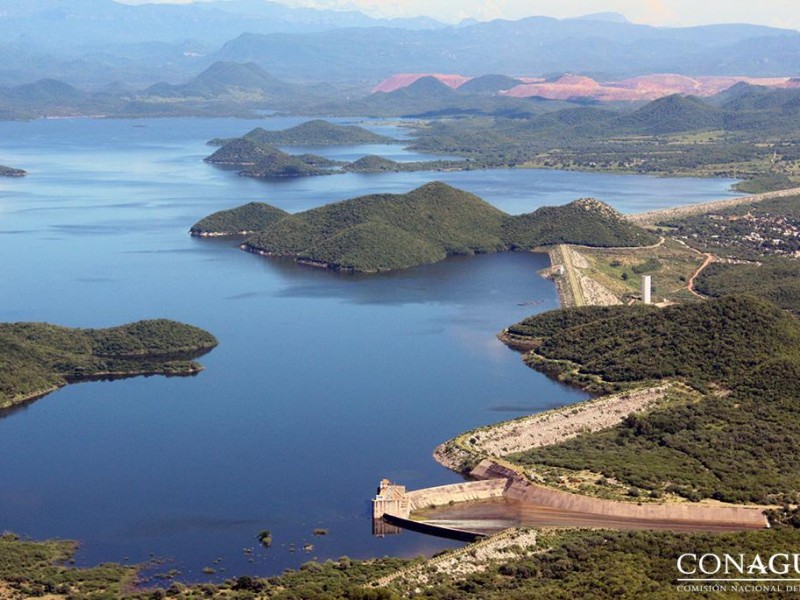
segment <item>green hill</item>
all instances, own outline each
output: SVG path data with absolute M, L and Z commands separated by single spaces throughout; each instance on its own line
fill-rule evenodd
M 260 128 L 254 129 L 242 137 L 248 140 L 260 144 L 287 146 L 297 145 L 314 146 L 372 144 L 380 144 L 393 143 L 394 139 L 374 133 L 362 127 L 340 125 L 317 119 L 284 130 L 276 131 L 271 131 Z
M 400 170 L 400 163 L 377 155 L 367 155 L 345 166 L 346 170 L 354 172 L 364 173 L 395 172 Z
M 711 263 L 695 281 L 695 289 L 701 293 L 713 297 L 718 297 L 729 294 L 749 293 L 764 298 L 800 316 L 800 263 L 795 259 L 775 258 L 756 264 Z
M 203 367 L 190 360 L 205 353 L 217 345 L 217 340 L 210 334 L 198 328 L 167 320 L 149 320 L 107 329 L 71 329 L 45 323 L 0 323 L 0 409 L 47 393 L 68 383 L 92 379 L 157 374 L 183 375 L 197 373 Z
M 71 104 L 85 100 L 87 94 L 64 82 L 53 79 L 43 79 L 14 87 L 4 92 L 8 97 L 17 101 L 39 106 L 39 105 L 55 103 L 62 104 Z
M 325 264 L 329 268 L 367 272 L 402 268 L 440 260 L 451 254 L 466 254 L 497 251 L 506 247 L 501 237 L 504 214 L 476 196 L 435 181 L 405 194 L 389 194 L 366 196 L 321 207 L 287 217 L 268 226 L 259 234 L 247 239 L 249 249 L 270 254 L 297 256 L 299 260 Z
M 581 200 L 565 206 L 539 210 L 529 215 L 515 216 L 507 215 L 474 195 L 434 181 L 406 194 L 386 194 L 366 196 L 324 206 L 281 218 L 282 213 L 265 205 L 243 207 L 211 215 L 211 226 L 201 221 L 192 229 L 198 231 L 231 231 L 243 226 L 260 232 L 246 239 L 246 249 L 268 255 L 294 256 L 298 261 L 319 264 L 333 269 L 370 272 L 404 268 L 440 260 L 450 255 L 482 253 L 509 250 L 529 250 L 554 243 L 576 243 L 599 246 L 629 246 L 652 242 L 655 238 L 624 220 L 617 212 L 596 200 Z
M 668 307 L 661 309 L 646 306 L 630 307 L 584 308 L 535 316 L 508 330 L 514 333 L 535 337 L 543 336 L 536 353 L 548 360 L 564 360 L 579 364 L 581 373 L 598 376 L 607 382 L 628 383 L 677 377 L 705 385 L 712 382 L 729 385 L 736 382 L 744 369 L 751 369 L 780 355 L 791 355 L 800 360 L 800 322 L 768 302 L 749 296 L 729 296 L 717 301 Z M 553 330 L 553 319 L 559 322 L 558 328 Z M 564 322 L 565 315 L 574 321 Z
M 617 246 L 642 246 L 652 244 L 658 241 L 654 235 L 632 224 L 616 211 L 602 202 L 586 197 L 560 207 L 542 207 L 531 213 L 508 218 L 504 225 L 504 238 L 512 248 L 529 249 L 538 246 L 569 243 L 590 246 L 612 247 Z
M 224 144 L 221 148 L 205 159 L 206 162 L 222 166 L 232 166 L 241 168 L 241 174 L 256 177 L 292 177 L 316 175 L 321 175 L 330 173 L 326 168 L 336 163 L 325 158 L 313 155 L 291 155 L 268 145 L 254 142 L 244 138 L 236 138 Z
M 490 94 L 495 94 L 501 91 L 508 90 L 524 82 L 506 75 L 494 74 L 490 74 L 477 77 L 470 80 L 458 87 L 457 91 L 461 93 Z
M 438 79 L 432 76 L 425 76 L 418 79 L 409 85 L 386 94 L 387 97 L 398 98 L 433 99 L 446 98 L 448 99 L 456 96 L 456 91 L 452 88 Z
M 681 379 L 705 394 L 701 400 L 677 402 L 641 415 L 632 415 L 616 427 L 510 457 L 523 464 L 590 470 L 658 495 L 666 491 L 694 499 L 710 497 L 725 501 L 780 502 L 800 493 L 800 467 L 795 458 L 800 437 L 800 321 L 766 301 L 749 296 L 730 296 L 706 302 L 665 307 L 592 307 L 540 314 L 509 328 L 510 333 L 528 338 L 536 350 L 525 357 L 530 366 L 584 385 L 594 377 L 606 382 L 593 387 L 606 390 L 667 379 Z
M 195 236 L 208 237 L 230 235 L 249 235 L 259 231 L 271 223 L 288 215 L 285 211 L 267 204 L 258 202 L 252 202 L 233 209 L 219 211 L 204 218 L 191 227 L 190 234 Z
M 723 128 L 724 116 L 722 111 L 693 96 L 683 96 L 675 94 L 656 100 L 629 114 L 619 117 L 613 124 L 615 130 L 622 132 L 629 132 L 640 134 L 660 135 L 679 132 L 713 130 Z
M 200 74 L 185 83 L 176 85 L 164 83 L 157 83 L 146 89 L 144 93 L 150 96 L 177 98 L 195 97 L 202 98 L 214 98 L 230 96 L 263 100 L 290 98 L 298 94 L 297 87 L 274 77 L 253 63 L 220 62 L 213 64 Z

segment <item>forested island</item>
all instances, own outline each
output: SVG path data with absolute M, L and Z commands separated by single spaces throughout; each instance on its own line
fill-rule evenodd
M 221 148 L 204 160 L 209 163 L 225 167 L 235 167 L 240 170 L 238 174 L 255 177 L 299 177 L 317 175 L 328 175 L 334 172 L 329 168 L 341 164 L 314 154 L 292 155 L 271 146 L 244 138 L 237 138 L 225 143 Z
M 242 138 L 261 144 L 285 146 L 324 146 L 347 145 L 382 144 L 397 143 L 395 139 L 374 133 L 360 126 L 335 124 L 321 119 L 315 119 L 283 130 L 271 131 L 258 127 L 245 134 Z M 232 140 L 216 138 L 209 141 L 208 145 L 223 145 Z
M 202 329 L 170 320 L 159 319 L 142 321 L 106 329 L 73 329 L 45 323 L 0 323 L 0 346 L 3 350 L 0 365 L 0 408 L 6 408 L 44 395 L 70 383 L 88 380 L 148 375 L 192 375 L 202 370 L 202 366 L 193 360 L 215 347 L 218 343 L 215 337 Z
M 256 128 L 241 137 L 224 139 L 218 138 L 210 140 L 208 145 L 222 146 L 204 160 L 209 163 L 224 167 L 235 167 L 241 175 L 260 178 L 300 177 L 351 172 L 366 173 L 461 170 L 477 167 L 472 163 L 456 160 L 445 160 L 398 162 L 375 155 L 368 155 L 352 162 L 336 161 L 312 154 L 292 155 L 274 146 L 317 146 L 383 144 L 399 143 L 392 138 L 375 134 L 361 127 L 340 125 L 321 120 L 313 120 L 284 130 L 268 131 L 262 128 Z
M 272 256 L 291 256 L 300 262 L 342 271 L 372 272 L 400 269 L 441 260 L 451 255 L 485 253 L 509 250 L 528 250 L 552 244 L 571 243 L 594 246 L 642 246 L 658 241 L 655 236 L 629 222 L 607 205 L 592 199 L 582 199 L 562 207 L 545 207 L 527 215 L 509 216 L 476 196 L 440 182 L 432 182 L 405 194 L 385 194 L 360 197 L 289 215 L 267 205 L 250 204 L 212 215 L 194 225 L 190 230 L 193 235 L 212 236 L 258 231 L 244 241 L 243 247 L 249 251 Z

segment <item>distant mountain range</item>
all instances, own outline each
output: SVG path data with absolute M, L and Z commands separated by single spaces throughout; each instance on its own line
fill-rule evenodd
M 138 86 L 154 83 L 153 74 L 177 82 L 217 61 L 213 54 L 222 44 L 246 32 L 262 34 L 277 33 L 305 33 L 356 27 L 391 27 L 411 30 L 444 26 L 427 17 L 404 19 L 376 19 L 357 11 L 325 10 L 289 7 L 282 3 L 265 0 L 218 0 L 185 4 L 157 4 L 128 5 L 111 0 L 1 0 L 0 5 L 0 84 L 11 85 L 30 82 L 42 78 L 59 78 L 76 85 L 97 86 L 120 80 Z
M 371 18 L 359 12 L 294 8 L 265 0 L 217 0 L 187 4 L 160 4 L 126 5 L 110 0 L 3 0 L 0 7 L 0 85 L 17 85 L 49 77 L 96 90 L 115 82 L 141 89 L 160 80 L 173 84 L 185 80 L 217 62 L 254 63 L 274 76 L 292 82 L 330 82 L 371 87 L 396 73 L 458 73 L 470 78 L 491 73 L 547 79 L 570 72 L 601 81 L 613 81 L 655 73 L 675 73 L 692 76 L 790 77 L 800 75 L 800 32 L 761 26 L 732 24 L 683 28 L 663 28 L 633 24 L 616 14 L 597 14 L 575 19 L 532 17 L 516 21 L 466 22 L 450 27 L 427 18 L 384 20 Z
M 388 78 L 373 88 L 373 92 L 389 93 L 410 87 L 419 81 L 434 79 L 462 93 L 478 93 L 499 94 L 511 97 L 538 97 L 557 100 L 591 99 L 601 101 L 623 101 L 628 102 L 652 100 L 676 93 L 706 97 L 715 95 L 739 83 L 768 87 L 800 89 L 800 79 L 787 77 L 758 78 L 741 76 L 702 76 L 692 77 L 674 74 L 653 74 L 634 77 L 618 81 L 599 82 L 589 77 L 567 74 L 553 80 L 527 77 L 515 78 L 504 75 L 486 75 L 474 78 L 449 74 L 416 74 L 402 73 Z
M 429 30 L 414 30 L 391 28 L 352 28 L 301 34 L 244 34 L 226 44 L 214 55 L 217 60 L 254 61 L 280 77 L 302 76 L 310 79 L 368 80 L 379 81 L 396 73 L 460 73 L 468 77 L 491 73 L 546 77 L 550 74 L 569 72 L 583 74 L 604 80 L 654 73 L 764 77 L 780 77 L 800 75 L 800 32 L 753 25 L 721 25 L 681 28 L 662 28 L 590 18 L 561 20 L 545 17 L 533 17 L 515 21 L 502 20 Z
M 262 33 L 323 31 L 338 28 L 387 26 L 410 29 L 441 27 L 441 23 L 426 17 L 403 19 L 376 19 L 357 11 L 325 10 L 310 8 L 293 8 L 281 3 L 267 0 L 216 0 L 184 4 L 154 3 L 131 5 L 109 0 L 3 0 L 0 7 L 0 39 L 7 41 L 20 37 L 35 41 L 43 47 L 53 49 L 97 46 L 104 44 L 132 44 L 146 42 L 162 42 L 176 44 L 189 40 L 198 40 L 206 43 L 220 44 L 244 32 Z

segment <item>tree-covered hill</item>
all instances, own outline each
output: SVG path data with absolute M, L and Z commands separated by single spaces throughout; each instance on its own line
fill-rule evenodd
M 656 243 L 657 239 L 654 235 L 624 219 L 618 212 L 602 202 L 589 198 L 584 198 L 563 206 L 553 207 L 542 207 L 531 213 L 508 218 L 504 224 L 504 239 L 514 248 L 529 249 L 533 247 L 566 243 L 593 246 L 609 247 L 618 246 L 641 246 Z
M 748 264 L 713 263 L 708 266 L 695 281 L 695 289 L 701 293 L 713 297 L 718 297 L 730 294 L 748 293 L 764 298 L 800 316 L 800 263 L 797 259 L 775 258 L 760 263 Z
M 225 144 L 211 155 L 204 161 L 221 166 L 237 167 L 241 169 L 240 174 L 256 177 L 294 177 L 329 174 L 331 172 L 326 168 L 338 163 L 322 157 L 308 154 L 300 155 L 292 155 L 265 144 L 259 143 L 243 138 L 235 138 Z
M 506 214 L 474 195 L 439 182 L 432 182 L 405 194 L 380 194 L 351 199 L 288 216 L 265 204 L 253 204 L 217 213 L 197 223 L 191 230 L 196 235 L 218 235 L 244 231 L 259 231 L 244 241 L 248 250 L 267 255 L 293 256 L 299 261 L 339 270 L 370 272 L 398 269 L 441 260 L 450 255 L 483 253 L 507 250 L 530 250 L 550 244 L 573 243 L 597 246 L 636 246 L 653 243 L 657 238 L 628 222 L 607 205 L 593 199 L 583 199 L 564 206 L 541 209 L 528 215 L 514 216 Z
M 143 95 L 150 96 L 177 98 L 184 97 L 215 98 L 248 94 L 262 100 L 284 99 L 294 97 L 299 93 L 297 87 L 272 76 L 254 63 L 241 63 L 220 61 L 213 64 L 201 73 L 184 83 L 176 85 L 164 83 L 157 83 L 144 90 Z
M 260 144 L 283 146 L 318 146 L 341 145 L 377 144 L 393 143 L 395 139 L 374 133 L 362 127 L 351 125 L 340 125 L 319 119 L 315 119 L 284 130 L 272 131 L 257 127 L 243 136 L 247 140 Z M 209 142 L 211 144 L 217 144 L 223 140 L 216 139 Z
M 506 75 L 498 74 L 487 74 L 469 80 L 457 88 L 458 93 L 491 94 L 496 94 L 502 91 L 508 90 L 523 83 L 523 81 Z
M 400 165 L 398 162 L 375 155 L 367 155 L 345 166 L 346 170 L 354 172 L 364 173 L 393 172 L 397 171 Z
M 671 379 L 683 380 L 702 392 L 702 400 L 677 402 L 641 415 L 631 415 L 616 427 L 510 457 L 523 464 L 593 471 L 656 495 L 671 491 L 694 500 L 710 497 L 725 501 L 767 503 L 790 500 L 800 493 L 800 467 L 794 457 L 800 440 L 800 321 L 767 301 L 749 296 L 728 296 L 718 300 L 667 307 L 592 307 L 545 313 L 508 328 L 511 333 L 526 338 L 536 348 L 524 357 L 530 366 L 578 383 L 597 377 L 606 383 L 598 387 L 608 390 L 627 385 Z
M 403 268 L 440 260 L 451 254 L 468 254 L 501 250 L 505 247 L 502 234 L 503 213 L 476 196 L 440 183 L 431 183 L 405 194 L 387 194 L 367 196 L 325 206 L 287 217 L 268 226 L 259 234 L 247 239 L 246 244 L 250 249 L 269 254 L 297 256 L 300 260 L 326 264 L 330 268 L 360 271 L 373 271 Z
M 209 333 L 196 327 L 164 319 L 144 321 L 107 329 L 72 329 L 44 323 L 0 323 L 0 407 L 6 407 L 49 392 L 70 382 L 107 377 L 120 377 L 147 374 L 193 374 L 203 368 L 192 359 L 205 353 L 217 345 L 217 340 Z
M 718 129 L 723 126 L 724 112 L 696 97 L 674 94 L 651 102 L 641 108 L 623 116 L 610 123 L 612 129 L 642 135 L 657 135 L 688 131 L 705 131 Z
M 509 328 L 512 333 L 541 339 L 535 352 L 547 360 L 572 362 L 580 365 L 580 372 L 601 377 L 604 381 L 616 383 L 638 382 L 678 377 L 702 385 L 713 383 L 732 385 L 748 370 L 780 356 L 788 356 L 800 360 L 800 322 L 769 302 L 750 296 L 726 296 L 720 300 L 659 308 L 651 306 L 586 307 L 537 315 Z M 555 329 L 553 321 L 560 325 Z
M 202 219 L 192 226 L 190 230 L 191 235 L 198 236 L 249 235 L 258 232 L 271 223 L 288 215 L 287 212 L 267 204 L 258 202 L 252 202 L 235 208 L 216 212 Z

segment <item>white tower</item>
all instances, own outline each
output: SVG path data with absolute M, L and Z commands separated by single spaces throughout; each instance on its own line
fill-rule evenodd
M 651 275 L 644 275 L 642 278 L 642 299 L 645 304 L 651 304 Z

